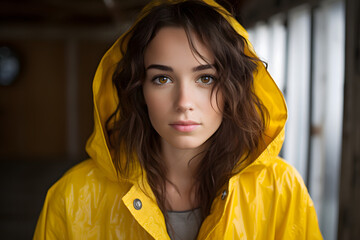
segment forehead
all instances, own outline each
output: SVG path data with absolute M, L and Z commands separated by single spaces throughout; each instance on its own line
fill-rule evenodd
M 198 37 L 194 32 L 190 32 L 191 41 L 194 47 L 198 52 L 202 56 L 197 56 L 190 46 L 189 39 L 184 29 L 180 27 L 162 27 L 157 33 L 146 48 L 144 56 L 145 66 L 154 62 L 155 61 L 159 63 L 167 64 L 188 61 L 189 63 L 194 61 L 200 64 L 213 63 L 214 59 L 213 55 L 211 51 Z

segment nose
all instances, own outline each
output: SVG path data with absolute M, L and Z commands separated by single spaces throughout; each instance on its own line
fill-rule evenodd
M 181 112 L 185 112 L 194 110 L 194 94 L 196 93 L 191 90 L 191 86 L 188 86 L 188 84 L 179 84 L 176 89 L 177 92 L 176 95 L 175 107 L 176 111 Z

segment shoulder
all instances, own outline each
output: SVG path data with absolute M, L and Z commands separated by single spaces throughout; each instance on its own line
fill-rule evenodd
M 301 236 L 307 239 L 322 239 L 318 224 L 316 212 L 313 202 L 308 192 L 308 190 L 300 174 L 294 167 L 284 160 L 278 157 L 271 159 L 265 168 L 267 173 L 273 179 L 271 187 L 273 188 L 274 194 L 273 193 L 274 198 L 272 204 L 276 208 L 273 218 L 275 221 L 277 235 L 282 239 L 297 239 Z
M 292 187 L 297 187 L 304 188 L 305 186 L 302 177 L 294 167 L 283 159 L 277 156 L 276 157 L 260 158 L 255 161 L 242 171 L 236 176 L 239 180 L 247 179 L 248 178 L 252 178 L 258 182 L 258 181 L 262 182 L 266 181 L 268 183 L 274 184 L 279 187 L 283 186 Z
M 97 170 L 94 162 L 90 159 L 88 159 L 77 164 L 71 168 L 58 180 L 53 185 L 49 190 L 49 192 L 65 190 L 67 186 L 74 184 L 77 185 L 82 185 L 87 183 L 90 178 L 92 178 L 93 179 L 99 177 L 94 175 Z
M 67 203 L 72 203 L 77 202 L 73 200 L 79 200 L 79 197 L 93 195 L 100 196 L 104 193 L 104 189 L 107 189 L 108 192 L 115 191 L 119 193 L 123 192 L 126 193 L 128 189 L 127 184 L 119 184 L 119 182 L 115 182 L 108 179 L 104 173 L 98 168 L 96 164 L 92 159 L 88 159 L 76 165 L 70 169 L 48 190 L 47 197 L 54 202 L 61 203 L 65 203 L 67 199 L 73 199 Z
M 290 164 L 283 159 L 279 157 L 275 157 L 270 160 L 266 166 L 266 171 L 267 169 L 268 174 L 272 175 L 278 186 L 294 189 L 295 188 L 307 192 L 307 190 L 302 177 L 296 169 Z
M 88 174 L 95 169 L 94 164 L 92 160 L 86 160 L 76 165 L 71 168 L 59 179 L 50 187 L 47 193 L 46 200 L 51 206 L 58 205 L 65 205 L 65 199 L 69 197 L 74 190 L 76 191 L 81 188 L 88 184 L 89 180 Z
M 77 184 L 83 184 L 92 179 L 101 179 L 104 177 L 101 173 L 92 159 L 88 159 L 79 163 L 68 170 L 59 180 L 59 184 L 70 184 L 68 183 Z
M 261 157 L 233 177 L 230 181 L 230 190 L 233 197 L 232 203 L 241 205 L 242 212 L 247 213 L 247 217 L 253 217 L 252 221 L 261 223 L 257 219 L 268 219 L 272 221 L 266 221 L 266 226 L 271 229 L 278 239 L 322 239 L 319 229 L 315 209 L 307 189 L 301 176 L 295 168 L 287 162 L 279 157 L 271 156 L 267 155 L 266 157 Z M 258 213 L 262 214 L 260 218 Z
M 266 159 L 259 159 L 255 162 L 233 177 L 230 181 L 231 188 L 237 191 L 242 191 L 246 190 L 246 192 L 254 194 L 254 196 L 267 196 L 263 201 L 275 204 L 287 204 L 291 201 L 295 200 L 304 202 L 304 204 L 310 204 L 311 200 L 309 196 L 308 191 L 301 176 L 295 168 L 287 162 L 279 157 L 270 157 Z
M 285 212 L 291 209 L 298 211 L 302 208 L 313 207 L 313 204 L 308 192 L 307 188 L 301 176 L 293 166 L 281 158 L 279 157 L 269 157 L 265 159 L 258 159 L 259 161 L 255 162 L 239 174 L 237 183 L 240 188 L 246 187 L 247 191 L 252 193 L 256 196 L 261 196 L 266 197 L 261 200 L 271 205 L 276 205 L 278 210 Z
M 122 197 L 127 193 L 131 186 L 121 181 L 116 182 L 109 180 L 103 172 L 99 169 L 94 161 L 90 159 L 80 163 L 69 170 L 48 190 L 41 214 L 39 218 L 34 237 L 34 239 L 68 239 L 70 235 L 85 234 L 86 229 L 84 229 L 83 222 L 91 223 L 93 226 L 103 221 L 108 221 L 108 217 L 115 212 L 116 218 L 112 219 L 117 225 L 128 212 L 124 211 L 125 207 L 122 203 Z M 72 237 L 76 239 L 79 237 Z

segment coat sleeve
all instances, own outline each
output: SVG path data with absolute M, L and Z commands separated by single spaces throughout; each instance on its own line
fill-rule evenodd
M 57 240 L 64 239 L 68 239 L 66 224 L 66 218 L 65 201 L 62 195 L 60 190 L 59 192 L 59 181 L 50 188 L 48 192 L 39 218 L 37 224 L 33 238 L 35 240 L 55 239 Z
M 293 167 L 289 166 L 290 169 L 284 173 L 282 181 L 283 188 L 280 195 L 276 219 L 276 234 L 275 239 L 279 239 L 283 240 L 287 239 L 308 240 L 317 240 L 323 239 L 319 227 L 316 212 L 314 206 L 307 189 L 300 175 Z

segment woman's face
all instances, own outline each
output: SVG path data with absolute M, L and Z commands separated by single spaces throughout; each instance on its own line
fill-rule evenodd
M 160 29 L 148 46 L 144 55 L 144 60 L 146 72 L 146 78 L 143 87 L 143 92 L 147 106 L 150 120 L 154 128 L 162 138 L 162 144 L 166 143 L 178 149 L 192 149 L 197 148 L 210 138 L 219 127 L 222 121 L 223 100 L 220 92 L 216 95 L 216 88 L 211 95 L 214 82 L 216 81 L 217 74 L 213 65 L 214 61 L 214 57 L 212 53 L 194 34 L 193 39 L 194 44 L 200 55 L 204 57 L 206 61 L 195 55 L 190 48 L 186 33 L 182 28 L 174 27 L 165 27 Z

